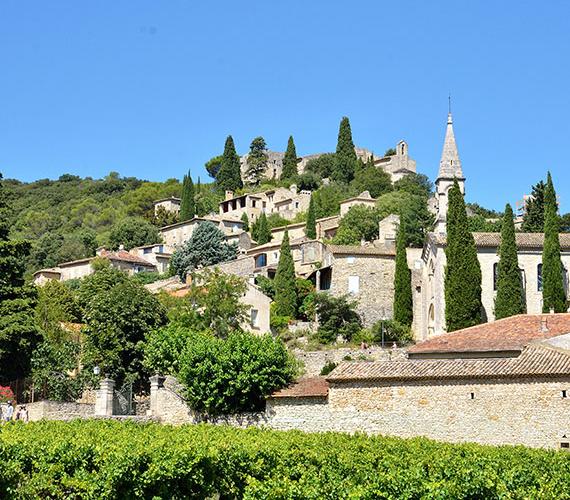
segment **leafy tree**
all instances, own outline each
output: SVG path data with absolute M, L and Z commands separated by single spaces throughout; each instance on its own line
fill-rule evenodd
M 184 176 L 182 190 L 181 203 L 180 207 L 179 220 L 181 222 L 191 220 L 196 214 L 195 192 L 192 178 L 190 172 Z
M 126 218 L 113 227 L 109 236 L 109 243 L 112 249 L 118 249 L 122 244 L 126 251 L 139 246 L 161 243 L 162 239 L 156 226 L 145 220 L 140 218 Z
M 150 331 L 165 324 L 166 320 L 166 311 L 157 299 L 140 284 L 128 278 L 126 280 L 113 286 L 109 290 L 94 295 L 85 307 L 84 318 L 86 325 L 87 350 L 86 365 L 98 364 L 105 374 L 121 381 L 125 379 L 136 380 L 140 375 L 142 368 L 143 342 Z
M 247 167 L 246 174 L 248 181 L 254 184 L 259 184 L 266 172 L 268 158 L 266 150 L 267 148 L 266 143 L 263 137 L 255 137 L 251 143 L 250 147 L 250 151 L 247 157 Z
M 372 332 L 374 342 L 381 343 L 383 338 L 385 343 L 388 342 L 395 342 L 399 344 L 407 344 L 414 340 L 410 325 L 401 323 L 395 320 L 377 321 L 371 328 L 371 334 Z
M 526 201 L 524 214 L 523 215 L 523 222 L 521 228 L 523 232 L 544 232 L 545 216 L 545 205 L 546 185 L 543 181 L 539 181 L 536 185 L 532 186 L 532 190 L 531 197 Z
M 564 286 L 564 268 L 561 261 L 559 235 L 559 219 L 557 213 L 557 203 L 556 196 L 550 172 L 548 172 L 546 186 L 544 190 L 544 242 L 542 258 L 543 286 L 543 312 L 547 312 L 551 309 L 558 313 L 566 312 L 566 298 Z
M 124 272 L 111 266 L 109 259 L 98 259 L 91 261 L 91 266 L 95 272 L 81 280 L 79 288 L 77 291 L 77 302 L 82 311 L 87 307 L 90 301 L 94 299 L 97 295 L 104 294 L 111 290 L 115 286 L 123 283 L 128 280 L 128 275 Z
M 327 344 L 333 342 L 340 336 L 349 341 L 362 327 L 361 319 L 356 311 L 356 301 L 351 300 L 348 295 L 336 297 L 326 293 L 319 293 L 316 297 L 316 311 L 319 322 L 319 326 L 317 332 L 317 336 L 320 342 Z
M 313 239 L 317 239 L 316 222 L 316 210 L 314 197 L 315 196 L 311 195 L 308 211 L 306 224 L 305 229 L 305 234 L 308 238 Z
M 75 295 L 64 283 L 50 279 L 46 284 L 38 289 L 38 298 L 35 310 L 36 323 L 41 331 L 49 335 L 53 332 L 57 336 L 61 331 L 60 322 L 68 322 L 72 323 L 81 321 L 81 309 Z
M 288 232 L 286 230 L 282 242 L 280 249 L 280 254 L 276 274 L 274 279 L 275 295 L 275 313 L 280 316 L 295 317 L 297 300 L 295 282 L 295 270 L 294 263 L 290 247 Z
M 297 163 L 297 156 L 294 141 L 291 135 L 288 140 L 288 144 L 283 160 L 283 165 L 281 177 L 282 180 L 291 180 L 296 178 L 298 174 Z
M 497 292 L 495 300 L 495 318 L 499 319 L 523 313 L 525 312 L 524 293 L 520 271 L 518 263 L 514 224 L 512 207 L 507 203 L 505 210 L 502 223 L 501 236 L 501 241 L 499 249 L 499 261 L 497 269 Z
M 496 221 L 489 221 L 485 219 L 482 215 L 477 214 L 468 218 L 468 227 L 471 232 L 500 232 L 502 225 L 502 220 L 500 219 Z
M 201 267 L 212 265 L 222 262 L 235 259 L 237 255 L 237 245 L 227 243 L 221 230 L 215 226 L 212 222 L 207 221 L 200 222 L 189 239 L 174 252 L 171 261 L 171 266 L 174 271 L 181 279 L 185 279 L 187 273 L 195 270 Z
M 365 166 L 357 171 L 351 184 L 352 189 L 357 192 L 369 191 L 370 195 L 375 198 L 383 194 L 392 190 L 392 184 L 390 176 L 387 172 L 372 165 L 373 166 Z
M 475 325 L 481 323 L 481 271 L 474 239 L 468 228 L 466 211 L 464 199 L 456 180 L 449 192 L 449 200 L 447 220 L 447 236 L 445 280 L 445 313 L 447 328 L 449 332 Z
M 357 159 L 350 126 L 349 120 L 347 117 L 343 117 L 340 124 L 335 159 L 335 168 L 332 177 L 336 180 L 341 182 L 348 183 L 353 179 Z
M 327 153 L 308 160 L 304 168 L 304 172 L 308 172 L 316 174 L 322 178 L 331 178 L 335 170 L 336 164 L 336 155 L 333 153 Z
M 389 148 L 385 151 L 384 156 L 384 157 L 393 156 L 397 154 L 397 152 L 395 148 Z
M 239 157 L 237 154 L 232 136 L 230 134 L 226 140 L 224 151 L 220 168 L 216 177 L 216 182 L 219 189 L 223 191 L 226 190 L 230 190 L 234 191 L 243 187 L 243 183 L 241 178 L 240 161 Z
M 185 326 L 179 323 L 170 323 L 167 325 L 151 331 L 147 336 L 144 345 L 143 367 L 149 372 L 175 376 L 179 373 L 181 354 L 184 350 L 186 346 L 197 333 L 192 327 Z
M 205 168 L 209 175 L 214 179 L 216 179 L 219 171 L 220 171 L 222 165 L 223 155 L 219 155 L 212 158 L 205 163 Z
M 301 278 L 296 278 L 295 283 L 297 301 L 296 308 L 296 318 L 308 321 L 313 320 L 315 313 L 315 302 L 316 292 L 314 284 L 309 280 Z
M 334 215 L 339 214 L 340 210 L 340 203 L 350 195 L 350 192 L 345 185 L 341 185 L 336 183 L 330 183 L 332 184 L 322 186 L 311 195 L 314 196 L 316 216 L 317 219 Z
M 504 215 L 494 210 L 488 209 L 482 206 L 477 203 L 467 203 L 466 206 L 468 213 L 470 212 L 475 215 L 479 215 L 486 219 L 491 218 L 498 218 Z
M 428 199 L 433 193 L 433 184 L 425 174 L 409 173 L 394 183 L 394 190 L 399 191 L 404 191 L 414 195 L 422 196 Z
M 195 334 L 186 345 L 181 357 L 179 378 L 186 387 L 187 398 L 192 408 L 210 416 L 263 409 L 265 402 L 264 397 L 285 386 L 292 381 L 296 373 L 296 363 L 280 340 L 269 335 L 258 336 L 248 333 L 233 333 L 225 340 L 219 339 L 207 334 Z
M 401 223 L 397 233 L 395 270 L 394 283 L 394 320 L 404 325 L 411 326 L 413 318 L 413 302 L 412 295 L 411 272 L 407 265 L 406 246 L 406 232 L 404 227 Z
M 255 277 L 255 282 L 262 292 L 273 300 L 275 296 L 274 280 L 263 275 L 259 275 Z
M 252 236 L 255 241 L 260 245 L 265 244 L 271 241 L 272 237 L 271 232 L 267 218 L 263 211 L 254 224 L 254 228 L 252 231 Z
M 0 380 L 10 380 L 24 376 L 28 372 L 30 363 L 30 355 L 39 338 L 38 332 L 34 320 L 34 308 L 36 297 L 34 288 L 24 283 L 25 262 L 31 248 L 30 242 L 9 239 L 9 225 L 8 218 L 10 211 L 6 193 L 3 187 L 2 177 L 0 174 Z
M 318 189 L 321 184 L 321 177 L 317 174 L 313 172 L 307 171 L 297 177 L 297 183 L 299 190 L 303 190 L 312 191 Z
M 241 217 L 241 221 L 243 222 L 243 229 L 245 232 L 249 232 L 250 229 L 249 220 L 248 216 L 246 212 L 244 212 Z
M 351 207 L 341 220 L 338 231 L 333 240 L 336 244 L 359 244 L 361 240 L 372 241 L 378 238 L 380 217 L 380 213 L 377 209 L 362 205 L 356 205 Z
M 177 223 L 179 221 L 178 214 L 172 211 L 167 210 L 163 207 L 159 206 L 156 211 L 155 215 L 152 221 L 154 225 L 158 227 L 162 227 Z

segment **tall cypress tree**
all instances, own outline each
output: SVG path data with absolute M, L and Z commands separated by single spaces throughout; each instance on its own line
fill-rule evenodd
M 295 317 L 297 297 L 296 297 L 295 274 L 294 263 L 290 247 L 288 231 L 285 231 L 280 250 L 280 255 L 276 274 L 274 279 L 275 299 L 275 314 L 282 316 Z
M 220 190 L 230 190 L 234 191 L 243 187 L 243 183 L 241 178 L 240 159 L 237 154 L 232 136 L 230 134 L 226 140 L 220 168 L 216 177 L 216 184 Z
M 546 186 L 543 181 L 539 181 L 536 185 L 532 186 L 532 190 L 531 197 L 526 201 L 521 230 L 524 232 L 544 232 L 545 202 L 545 190 Z
M 271 232 L 267 218 L 264 212 L 262 212 L 257 221 L 257 225 L 255 237 L 256 241 L 259 245 L 264 244 L 270 242 L 272 237 Z
M 557 212 L 557 203 L 556 196 L 550 172 L 548 172 L 547 181 L 544 196 L 544 242 L 542 258 L 543 298 L 543 312 L 549 312 L 551 308 L 556 312 L 565 312 L 567 307 L 564 286 L 564 281 L 563 266 L 561 261 L 559 235 L 559 220 Z
M 481 323 L 481 312 L 482 308 L 481 295 L 481 271 L 477 256 L 477 252 L 473 235 L 468 228 L 468 222 L 464 199 L 456 180 L 449 192 L 449 196 L 447 220 L 447 236 L 445 280 L 445 312 L 447 331 L 453 331 Z
M 9 240 L 9 207 L 6 194 L 2 184 L 2 177 L 0 173 L 0 383 L 4 383 L 26 375 L 29 369 L 32 351 L 39 339 L 39 335 L 35 325 L 34 314 L 34 309 L 36 298 L 36 291 L 34 287 L 25 284 L 24 276 L 26 260 L 31 250 L 30 241 Z
M 310 202 L 307 215 L 307 219 L 305 229 L 305 234 L 308 238 L 312 239 L 316 239 L 317 235 L 316 228 L 316 210 L 314 197 L 315 196 L 311 195 Z
M 191 220 L 195 216 L 196 212 L 195 194 L 194 187 L 190 172 L 184 176 L 182 190 L 181 202 L 179 218 L 180 222 Z
M 525 313 L 525 308 L 524 293 L 522 283 L 521 274 L 519 269 L 512 207 L 507 203 L 504 213 L 501 230 L 501 241 L 499 249 L 499 261 L 497 269 L 497 292 L 495 300 L 495 318 L 499 319 L 515 315 Z
M 355 167 L 357 162 L 357 159 L 350 126 L 349 120 L 347 117 L 343 117 L 340 124 L 335 159 L 335 169 L 333 173 L 333 178 L 337 181 L 348 183 L 354 178 Z
M 283 165 L 281 177 L 281 180 L 291 180 L 297 177 L 298 173 L 297 164 L 297 157 L 295 144 L 292 136 L 290 136 L 288 140 L 288 144 L 283 160 Z
M 411 326 L 413 319 L 413 305 L 411 281 L 411 272 L 407 264 L 406 247 L 406 232 L 403 221 L 403 217 L 400 217 L 400 225 L 397 232 L 396 253 L 394 285 L 394 302 L 393 306 L 394 320 L 405 325 Z

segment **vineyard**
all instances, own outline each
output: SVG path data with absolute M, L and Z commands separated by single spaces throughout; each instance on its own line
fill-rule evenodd
M 379 498 L 385 499 L 420 498 L 532 498 L 557 499 L 570 498 L 570 455 L 564 452 L 535 450 L 518 447 L 493 447 L 442 444 L 423 439 L 404 440 L 381 437 L 351 436 L 333 433 L 309 434 L 251 429 L 244 430 L 203 425 L 178 427 L 94 420 L 85 421 L 9 424 L 0 427 L 0 498 L 214 498 L 217 493 L 222 498 L 296 499 Z

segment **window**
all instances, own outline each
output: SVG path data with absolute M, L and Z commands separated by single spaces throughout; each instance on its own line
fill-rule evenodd
M 567 392 L 566 390 L 562 390 L 561 393 L 561 397 L 563 398 L 567 398 Z
M 250 323 L 252 327 L 256 328 L 259 326 L 258 311 L 257 309 L 251 309 L 250 316 Z
M 256 256 L 255 260 L 255 264 L 256 268 L 258 268 L 265 267 L 267 264 L 267 255 L 264 253 L 257 256 Z
M 541 263 L 537 265 L 537 291 L 541 291 L 543 290 L 543 286 L 542 269 L 543 268 L 542 263 Z
M 355 257 L 353 256 L 348 256 L 347 259 L 347 263 L 352 264 L 355 262 Z
M 254 209 L 256 206 L 256 200 L 252 200 L 251 204 L 253 205 L 251 205 Z
M 359 276 L 349 276 L 348 281 L 348 292 L 355 295 L 359 293 Z
M 299 207 L 299 203 L 297 200 L 295 203 L 295 209 L 298 209 Z
M 493 266 L 493 290 L 496 291 L 497 289 L 498 270 L 498 263 L 494 263 Z
M 152 248 L 144 248 L 143 252 L 144 254 L 148 254 L 152 252 Z
M 473 399 L 471 400 L 475 399 L 475 395 L 472 391 L 470 394 L 470 399 Z

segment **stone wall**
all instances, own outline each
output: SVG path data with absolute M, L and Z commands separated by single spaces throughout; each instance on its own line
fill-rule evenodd
M 81 403 L 69 402 L 44 401 L 30 403 L 25 405 L 28 411 L 29 417 L 29 421 L 36 421 L 44 419 L 49 420 L 67 420 L 75 418 L 90 418 L 94 416 L 94 405 Z

